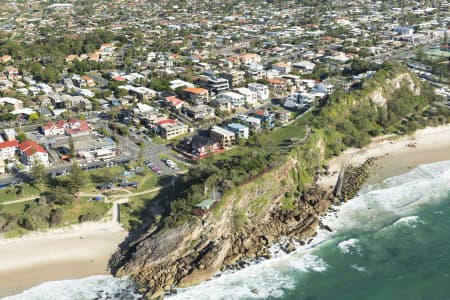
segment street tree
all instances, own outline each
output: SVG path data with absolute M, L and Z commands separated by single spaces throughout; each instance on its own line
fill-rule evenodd
M 72 136 L 69 136 L 69 142 L 68 140 L 69 150 L 69 155 L 70 159 L 73 159 L 74 158 L 76 153 L 75 150 L 74 142 Z
M 69 192 L 73 194 L 77 199 L 78 201 L 79 197 L 79 194 L 81 190 L 87 183 L 87 179 L 85 174 L 82 169 L 81 169 L 77 163 L 73 163 L 72 165 L 72 169 L 68 177 L 68 181 L 67 183 Z
M 43 191 L 42 190 L 42 185 L 44 181 L 46 173 L 45 171 L 45 167 L 40 160 L 36 160 L 33 165 L 30 171 L 31 174 L 33 178 L 34 185 L 38 188 L 39 192 Z

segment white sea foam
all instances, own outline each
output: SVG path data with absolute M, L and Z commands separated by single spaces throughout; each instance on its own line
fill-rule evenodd
M 197 286 L 184 289 L 178 289 L 177 294 L 168 296 L 167 299 L 174 300 L 195 300 L 243 299 L 264 299 L 270 297 L 281 297 L 285 289 L 295 289 L 295 279 L 290 275 L 292 271 L 301 272 L 323 272 L 327 270 L 328 264 L 322 259 L 310 253 L 307 253 L 302 255 L 297 252 L 289 254 L 279 254 L 283 252 L 277 252 L 278 257 L 273 259 L 263 261 L 238 271 L 231 271 L 225 272 L 216 277 Z
M 47 282 L 25 291 L 20 294 L 4 298 L 3 300 L 89 300 L 96 299 L 100 300 L 107 299 L 136 300 L 141 297 L 134 293 L 134 285 L 130 280 L 126 279 L 113 278 L 112 276 L 104 275 L 99 275 L 73 280 L 67 280 Z
M 418 216 L 410 216 L 406 217 L 403 217 L 396 221 L 395 221 L 393 225 L 403 225 L 407 226 L 411 228 L 416 228 L 417 224 L 424 224 L 424 222 L 420 220 Z
M 336 214 L 337 218 L 332 215 L 325 217 L 323 222 L 332 228 L 335 233 L 328 233 L 323 230 L 319 232 L 319 237 L 326 239 L 334 234 L 349 231 L 355 228 L 370 231 L 380 229 L 386 225 L 386 220 L 394 221 L 400 218 L 412 215 L 420 206 L 433 201 L 437 201 L 447 196 L 450 189 L 450 161 L 446 161 L 432 164 L 423 165 L 405 174 L 387 179 L 381 183 L 370 186 L 358 196 L 340 206 L 339 210 Z
M 420 205 L 446 196 L 450 188 L 450 161 L 421 166 L 406 174 L 388 179 L 379 184 L 368 187 L 361 195 L 339 207 L 338 218 L 333 215 L 324 218 L 323 222 L 333 229 L 332 233 L 321 229 L 311 243 L 301 247 L 296 252 L 289 254 L 284 254 L 277 245 L 272 248 L 273 259 L 260 261 L 242 270 L 224 272 L 210 280 L 193 287 L 177 290 L 177 294 L 167 296 L 168 300 L 188 300 L 255 299 L 263 299 L 271 297 L 281 297 L 286 289 L 294 289 L 297 278 L 291 273 L 314 272 L 325 272 L 330 266 L 324 260 L 314 254 L 314 250 L 326 243 L 336 235 L 357 229 L 373 231 L 386 227 L 386 221 L 393 223 L 397 220 L 397 224 L 416 225 L 421 221 L 411 216 Z M 103 281 L 90 278 L 79 280 L 48 283 L 32 289 L 21 294 L 7 299 L 14 300 L 30 299 L 35 300 L 69 299 L 73 300 L 96 299 L 100 290 L 107 291 L 109 296 L 117 290 L 113 288 L 123 281 L 106 276 Z M 356 238 L 339 243 L 338 247 L 342 253 L 355 251 L 358 244 Z M 356 264 L 349 266 L 359 272 L 368 272 L 364 267 Z M 137 299 L 135 298 L 118 298 L 113 296 L 107 299 Z M 125 285 L 125 290 L 132 290 L 129 285 Z
M 350 267 L 355 270 L 359 272 L 367 272 L 367 269 L 365 267 L 357 265 L 358 264 L 352 264 Z
M 359 240 L 354 238 L 340 242 L 337 246 L 342 254 L 356 254 L 360 255 L 361 253 L 361 248 L 358 243 L 359 243 Z

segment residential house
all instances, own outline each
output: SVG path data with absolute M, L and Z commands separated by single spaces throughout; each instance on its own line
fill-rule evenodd
M 53 92 L 53 88 L 50 86 L 44 83 L 38 83 L 37 85 L 36 83 L 36 87 L 39 91 L 40 92 L 44 92 L 42 93 L 48 94 L 52 92 Z
M 191 118 L 195 120 L 209 119 L 215 117 L 215 113 L 214 108 L 211 107 L 206 105 L 202 105 L 194 106 L 186 105 L 183 110 L 186 115 Z
M 394 28 L 394 32 L 395 32 L 400 35 L 412 35 L 414 33 L 414 29 L 411 27 L 403 26 L 399 26 Z
M 16 98 L 6 97 L 0 97 L 0 105 L 3 106 L 8 106 L 12 108 L 14 110 L 19 110 L 23 108 L 23 104 L 22 100 L 14 99 Z
M 84 80 L 84 83 L 85 81 L 87 87 L 95 87 L 96 85 L 95 81 L 90 77 L 88 76 L 84 75 L 80 77 Z
M 20 158 L 22 163 L 30 168 L 36 161 L 40 161 L 43 165 L 48 166 L 49 164 L 49 160 L 47 151 L 41 146 L 35 142 L 30 140 L 28 140 L 23 142 L 18 145 Z
M 226 129 L 235 133 L 237 139 L 248 139 L 249 137 L 249 129 L 248 127 L 238 123 L 231 123 L 227 125 Z
M 169 96 L 164 98 L 166 103 L 167 104 L 172 108 L 176 110 L 180 110 L 186 103 L 186 102 L 180 99 L 175 96 Z
M 261 65 L 251 65 L 246 71 L 246 76 L 252 79 L 253 80 L 259 80 L 264 79 L 266 75 L 266 71 L 265 71 L 263 66 Z
M 39 128 L 41 132 L 44 136 L 61 135 L 63 135 L 65 132 L 65 126 L 66 124 L 64 120 L 60 120 L 55 123 L 51 121 L 48 121 L 46 125 L 43 125 Z
M 129 90 L 130 93 L 131 91 L 131 94 L 136 94 L 139 100 L 149 100 L 154 98 L 157 96 L 157 92 L 151 89 L 145 87 L 139 86 L 141 87 L 135 87 Z
M 289 111 L 282 109 L 284 110 L 277 110 L 275 113 L 276 118 L 277 118 L 282 125 L 284 125 L 288 123 L 291 119 L 291 113 Z
M 237 87 L 241 85 L 244 81 L 245 80 L 244 75 L 245 77 L 245 72 L 240 70 L 232 69 L 221 73 L 221 76 L 229 81 L 229 87 Z
M 1 161 L 6 160 L 13 160 L 15 159 L 15 155 L 17 151 L 18 147 L 19 144 L 17 140 L 13 140 L 11 141 L 6 141 L 0 142 L 0 159 Z
M 228 80 L 224 78 L 212 76 L 200 75 L 196 81 L 197 84 L 205 88 L 211 92 L 215 93 L 219 93 L 223 91 L 228 90 L 230 87 Z
M 278 71 L 282 74 L 286 74 L 290 73 L 292 68 L 291 64 L 282 62 L 278 62 L 280 63 L 276 63 L 272 66 L 273 68 L 274 69 Z
M 282 78 L 274 78 L 268 80 L 269 84 L 270 87 L 277 93 L 282 93 L 286 91 L 287 91 L 288 84 L 287 80 L 286 80 Z
M 78 120 L 74 118 L 72 118 L 66 123 L 65 130 L 65 134 L 69 136 L 82 134 L 86 134 L 91 132 L 91 128 L 87 121 L 83 120 Z
M 269 100 L 270 96 L 269 90 L 268 86 L 263 84 L 257 83 L 250 83 L 249 85 L 248 83 L 248 88 L 252 91 L 256 93 L 258 98 L 258 101 L 263 102 Z
M 60 96 L 63 101 L 65 106 L 65 108 L 70 109 L 75 108 L 85 110 L 90 110 L 92 109 L 92 105 L 91 101 L 87 99 L 82 96 L 73 96 L 65 94 Z
M 194 104 L 200 104 L 207 103 L 209 100 L 209 93 L 207 89 L 201 88 L 189 87 L 185 87 L 182 91 L 184 95 L 188 101 Z
M 175 90 L 179 88 L 185 87 L 189 87 L 194 88 L 195 86 L 195 85 L 189 82 L 178 79 L 176 79 L 171 81 L 170 82 L 170 88 L 173 90 Z
M 51 121 L 48 121 L 47 124 L 40 127 L 40 131 L 46 136 L 57 135 L 63 135 L 63 134 L 71 136 L 72 135 L 86 134 L 91 132 L 91 128 L 87 121 L 83 120 L 79 120 L 72 118 L 66 122 L 62 120 L 60 120 L 55 123 Z
M 14 80 L 19 80 L 23 77 L 20 74 L 18 69 L 14 67 L 10 66 L 5 68 L 5 72 L 7 76 L 8 79 L 11 80 L 16 81 Z
M 230 108 L 236 108 L 243 107 L 245 103 L 245 98 L 244 96 L 240 94 L 235 92 L 227 91 L 228 92 L 223 92 L 217 95 L 216 100 L 216 102 L 226 102 L 230 103 Z
M 16 132 L 14 128 L 7 128 L 3 130 L 3 136 L 6 140 L 7 141 L 11 141 L 16 140 Z
M 210 137 L 221 145 L 222 148 L 226 149 L 232 147 L 236 145 L 236 138 L 235 133 L 226 129 L 222 128 L 218 126 L 213 126 L 210 131 Z
M 167 120 L 162 120 L 156 123 L 159 129 L 161 136 L 166 139 L 172 139 L 188 132 L 188 126 L 178 121 L 173 120 L 169 119 L 165 119 Z
M 71 79 L 73 83 L 74 83 L 76 87 L 82 88 L 87 86 L 87 83 L 85 79 L 83 78 L 86 76 L 81 76 L 76 74 L 74 75 L 73 75 Z
M 0 91 L 5 91 L 7 92 L 12 90 L 14 86 L 14 83 L 11 81 L 6 79 L 4 80 L 0 80 Z
M 248 106 L 254 106 L 258 104 L 258 96 L 256 92 L 252 91 L 248 88 L 242 87 L 244 88 L 236 88 L 232 91 L 234 91 L 244 96 L 245 102 Z
M 261 61 L 261 56 L 257 54 L 251 53 L 245 53 L 238 56 L 242 64 L 248 64 L 246 65 L 255 64 L 259 64 Z
M 250 128 L 255 131 L 259 131 L 261 128 L 261 124 L 262 120 L 259 118 L 258 118 L 251 116 L 243 115 L 239 115 L 238 118 L 240 120 L 246 125 Z
M 183 150 L 184 152 L 192 154 L 196 158 L 202 158 L 210 154 L 216 153 L 222 150 L 221 145 L 216 141 L 209 138 L 205 136 L 199 135 L 194 135 L 196 136 L 188 137 L 182 140 L 178 146 L 178 148 Z
M 273 113 L 265 110 L 257 110 L 254 115 L 255 115 L 255 117 L 260 119 L 266 124 L 269 129 L 273 129 L 275 125 L 275 117 Z
M 309 73 L 313 71 L 315 67 L 315 65 L 313 62 L 307 61 L 303 61 L 295 63 L 292 66 L 294 70 L 298 70 L 305 73 Z

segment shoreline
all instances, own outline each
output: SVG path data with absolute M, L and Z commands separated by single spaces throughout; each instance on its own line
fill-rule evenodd
M 42 232 L 32 233 L 21 238 L 9 239 L 0 239 L 0 297 L 17 294 L 44 282 L 57 280 L 74 279 L 95 275 L 110 274 L 106 267 L 110 256 L 128 234 L 119 224 L 110 222 L 93 222 Z M 423 129 L 418 131 L 412 136 L 384 136 L 377 138 L 369 145 L 362 149 L 348 149 L 339 156 L 329 161 L 329 175 L 321 175 L 317 183 L 327 189 L 335 186 L 342 164 L 361 165 L 371 158 L 378 158 L 375 163 L 369 169 L 369 176 L 366 185 L 381 181 L 389 177 L 400 175 L 421 164 L 450 160 L 450 125 Z
M 110 257 L 127 235 L 127 231 L 122 228 L 119 224 L 111 222 L 90 222 L 63 228 L 30 234 L 19 238 L 7 239 L 0 239 L 0 298 L 17 294 L 45 282 L 68 279 L 76 279 L 94 275 L 110 275 L 107 265 Z
M 369 169 L 369 176 L 363 186 L 365 186 L 380 182 L 387 178 L 403 174 L 420 165 L 434 162 L 450 160 L 450 124 L 437 127 L 429 127 L 416 131 L 414 135 L 410 136 L 401 136 L 391 135 L 374 138 L 371 144 L 361 149 L 352 148 L 348 149 L 338 156 L 332 159 L 328 163 L 328 175 L 320 175 L 317 184 L 326 189 L 333 189 L 337 182 L 342 165 L 360 166 L 370 159 L 375 158 L 375 163 Z

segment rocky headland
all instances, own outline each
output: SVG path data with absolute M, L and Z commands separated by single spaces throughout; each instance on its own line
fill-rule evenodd
M 218 272 L 227 269 L 238 269 L 246 266 L 249 260 L 260 258 L 271 258 L 269 248 L 275 243 L 283 242 L 282 249 L 287 253 L 295 250 L 294 242 L 305 245 L 316 234 L 318 227 L 333 231 L 327 225 L 321 223 L 319 217 L 327 214 L 332 205 L 339 205 L 341 201 L 332 191 L 314 183 L 310 184 L 301 193 L 290 191 L 297 186 L 296 161 L 291 159 L 286 163 L 263 175 L 256 180 L 239 187 L 220 200 L 226 203 L 221 207 L 176 228 L 165 228 L 154 224 L 136 241 L 123 248 L 112 257 L 110 265 L 116 276 L 130 275 L 141 287 L 140 291 L 150 299 L 158 299 L 174 287 L 185 287 L 197 284 L 210 278 Z M 367 167 L 374 162 L 371 158 L 361 166 L 346 166 L 342 191 L 343 199 L 349 199 L 357 192 L 367 176 Z

